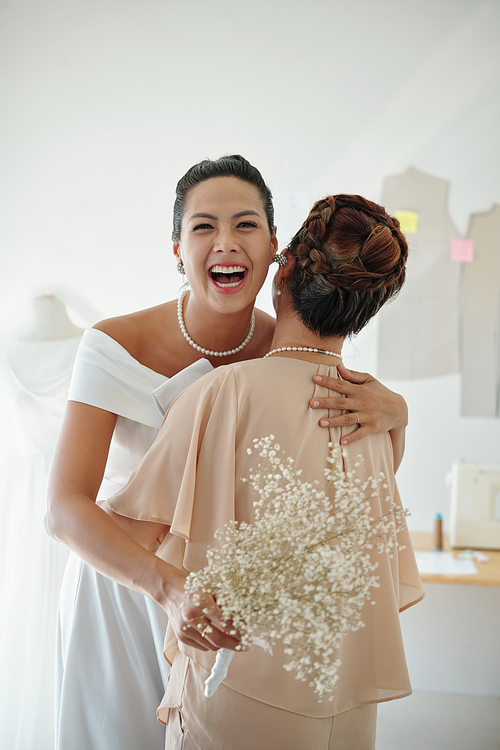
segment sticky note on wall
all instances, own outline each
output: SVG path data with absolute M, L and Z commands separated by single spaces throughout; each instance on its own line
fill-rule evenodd
M 452 262 L 463 263 L 472 263 L 474 260 L 474 241 L 467 239 L 455 239 L 451 241 L 450 252 L 450 258 Z
M 399 220 L 400 224 L 401 231 L 405 234 L 416 234 L 418 231 L 418 220 L 419 216 L 417 212 L 413 211 L 405 210 L 396 210 L 394 216 Z

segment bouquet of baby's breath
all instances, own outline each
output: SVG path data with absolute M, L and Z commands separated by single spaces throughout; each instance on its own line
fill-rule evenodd
M 194 594 L 205 592 L 213 594 L 223 615 L 240 635 L 242 647 L 255 643 L 269 649 L 280 640 L 289 659 L 284 669 L 295 670 L 297 679 L 309 681 L 319 699 L 332 691 L 338 679 L 339 660 L 334 657 L 343 635 L 362 627 L 361 610 L 379 581 L 369 552 L 374 548 L 391 554 L 398 549 L 396 534 L 405 524 L 405 510 L 390 503 L 383 474 L 362 481 L 345 468 L 345 452 L 330 443 L 325 472 L 327 490 L 321 490 L 318 482 L 304 482 L 292 459 L 285 457 L 272 436 L 254 442 L 254 448 L 249 453 L 257 452 L 262 460 L 248 480 L 257 494 L 251 523 L 231 522 L 217 530 L 215 537 L 220 544 L 207 550 L 207 567 L 188 576 L 185 590 Z M 225 676 L 233 652 L 222 649 L 218 654 L 212 674 L 206 682 L 206 695 L 211 695 Z M 371 497 L 378 497 L 388 508 L 378 519 L 371 518 Z M 355 469 L 363 462 L 360 456 L 355 463 Z

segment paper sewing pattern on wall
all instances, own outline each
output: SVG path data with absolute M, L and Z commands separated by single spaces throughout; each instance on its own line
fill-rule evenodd
M 461 388 L 461 410 L 463 416 L 490 417 L 500 417 L 500 205 L 496 204 L 489 211 L 472 214 L 467 232 L 467 238 L 473 241 L 475 254 L 473 263 L 468 263 L 463 266 L 463 273 L 460 336 L 461 368 L 462 377 Z
M 388 177 L 384 180 L 382 202 L 390 214 L 398 216 L 410 248 L 407 270 L 407 279 L 399 296 L 391 303 L 383 307 L 378 315 L 379 325 L 378 337 L 379 373 L 380 378 L 413 379 L 451 374 L 459 371 L 459 333 L 458 322 L 460 265 L 450 262 L 450 242 L 459 237 L 447 211 L 448 181 L 425 173 L 410 167 L 405 173 Z

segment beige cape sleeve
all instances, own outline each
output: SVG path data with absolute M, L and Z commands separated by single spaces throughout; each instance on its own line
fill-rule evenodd
M 231 369 L 222 367 L 203 377 L 180 395 L 170 407 L 155 442 L 123 488 L 108 500 L 108 506 L 118 514 L 135 519 L 159 522 L 171 527 L 157 552 L 160 557 L 180 569 L 195 570 L 205 565 L 207 547 L 213 539 L 213 531 L 234 517 L 236 416 L 238 408 L 235 379 Z

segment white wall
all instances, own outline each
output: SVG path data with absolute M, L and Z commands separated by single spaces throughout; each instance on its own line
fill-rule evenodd
M 151 305 L 176 295 L 179 282 L 170 251 L 171 208 L 176 180 L 199 158 L 237 151 L 259 166 L 283 207 L 289 190 L 306 194 L 306 205 L 327 192 L 358 192 L 378 200 L 385 175 L 403 172 L 409 165 L 450 180 L 449 210 L 461 234 L 466 232 L 469 214 L 500 201 L 499 3 L 476 0 L 391 0 L 342 3 L 337 0 L 254 1 L 250 4 L 225 0 L 173 2 L 164 0 L 14 0 L 0 3 L 0 96 L 5 109 L 0 119 L 0 219 L 1 223 L 0 294 L 6 304 L 28 289 L 57 285 L 73 288 L 102 318 Z M 407 452 L 399 482 L 415 529 L 430 529 L 435 511 L 447 512 L 449 499 L 444 477 L 454 459 L 500 460 L 500 421 L 459 417 L 459 376 L 388 384 L 405 395 L 411 408 Z M 359 337 L 348 358 L 351 366 L 376 373 L 376 323 Z M 289 217 L 280 210 L 277 217 L 282 247 L 301 216 Z M 269 309 L 267 289 L 258 300 Z

